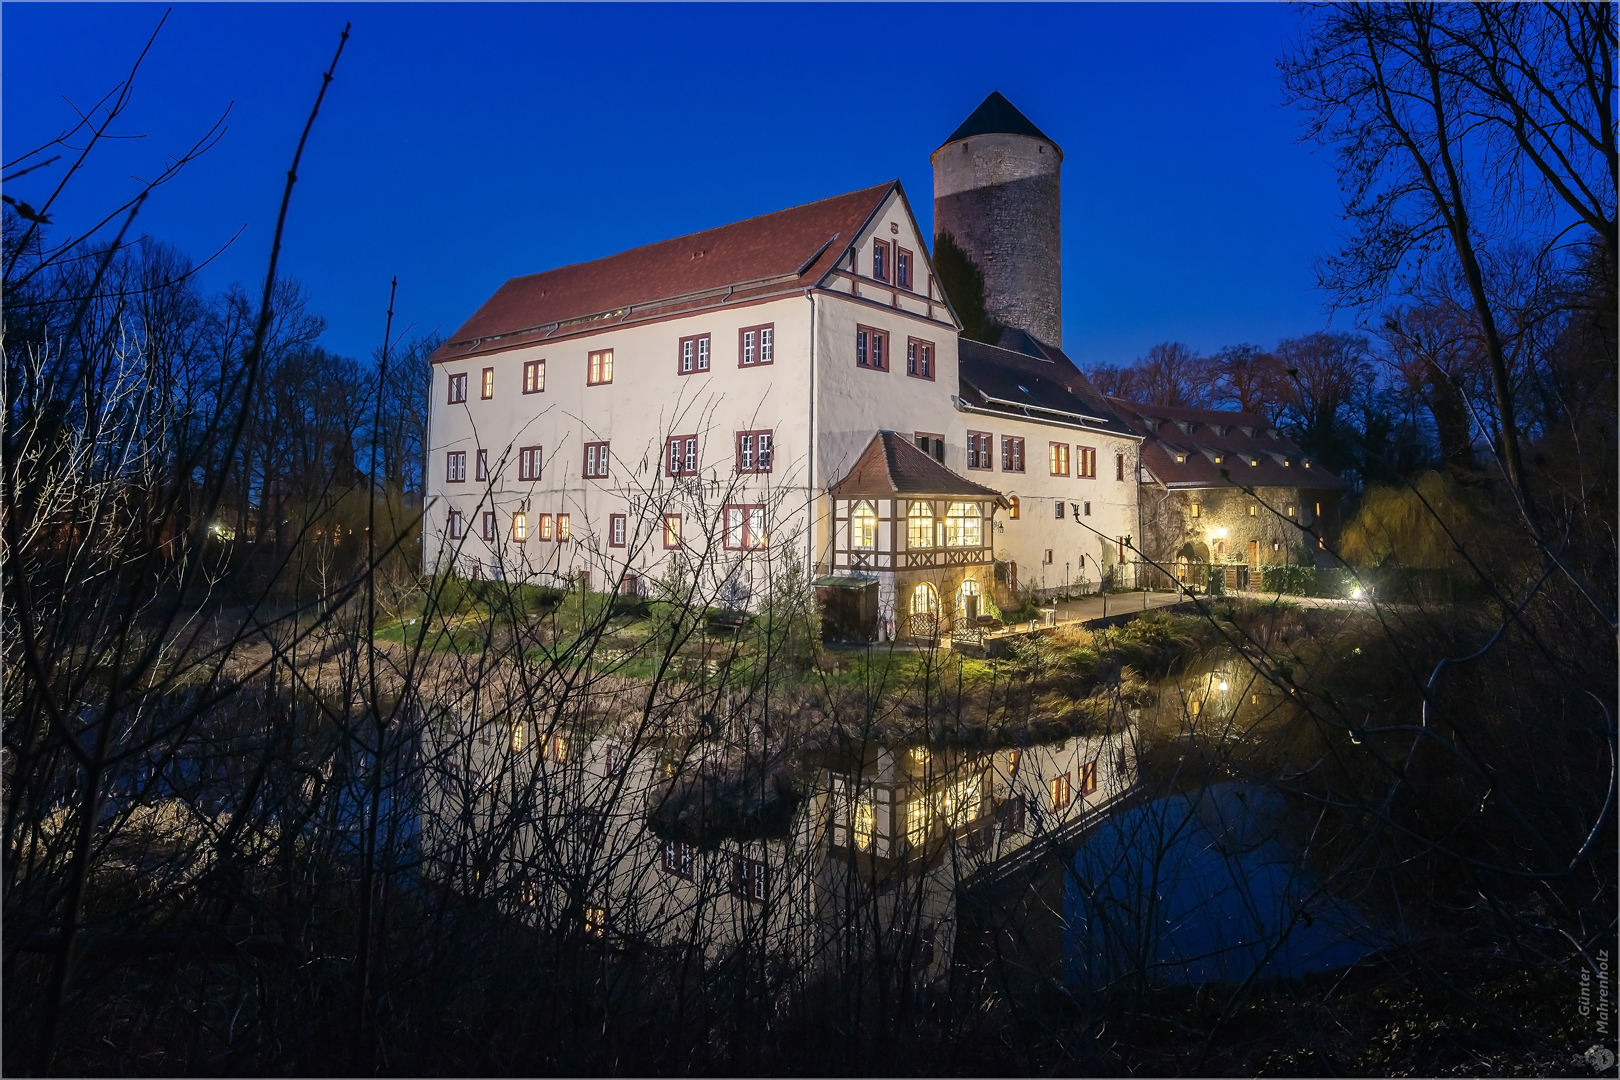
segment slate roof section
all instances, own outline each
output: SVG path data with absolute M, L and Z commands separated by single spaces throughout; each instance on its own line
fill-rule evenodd
M 960 399 L 975 411 L 1069 427 L 1076 427 L 1133 437 L 1139 433 L 1121 417 L 1061 349 L 1046 345 L 1024 331 L 1007 331 L 998 347 L 961 338 L 958 345 Z
M 960 496 L 966 498 L 991 498 L 1004 507 L 1007 501 L 999 492 L 969 480 L 948 469 L 900 433 L 885 430 L 876 434 L 845 476 L 829 487 L 832 497 L 915 495 Z
M 993 91 L 941 145 L 945 145 L 963 139 L 986 134 L 1009 134 L 1035 137 L 1052 145 L 1061 157 L 1061 148 L 998 91 Z
M 501 351 L 654 314 L 663 315 L 799 289 L 818 284 L 830 271 L 899 183 L 892 182 L 636 248 L 598 259 L 510 279 L 447 340 L 431 359 L 436 362 Z
M 1232 487 L 1279 487 L 1333 490 L 1343 488 L 1342 480 L 1305 456 L 1296 443 L 1261 416 L 1239 412 L 1170 407 L 1110 398 L 1115 411 L 1144 437 L 1140 460 L 1156 480 L 1173 489 Z

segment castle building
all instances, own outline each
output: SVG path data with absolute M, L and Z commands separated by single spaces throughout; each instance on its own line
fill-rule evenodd
M 700 566 L 724 579 L 728 603 L 753 604 L 771 577 L 793 565 L 826 588 L 843 588 L 840 622 L 864 638 L 948 631 L 1023 597 L 1136 583 L 1143 483 L 1163 485 L 1175 469 L 1141 449 L 1163 435 L 1136 404 L 1105 399 L 1061 348 L 1060 147 L 995 92 L 933 153 L 936 230 L 983 271 L 985 312 L 1001 330 L 993 345 L 966 339 L 899 181 L 508 281 L 433 354 L 424 569 L 556 584 L 586 579 L 594 588 L 644 592 L 647 581 Z M 1241 418 L 1203 421 L 1209 430 L 1254 426 Z

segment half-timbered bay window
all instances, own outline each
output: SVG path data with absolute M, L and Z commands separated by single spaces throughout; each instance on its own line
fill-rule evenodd
M 863 785 L 855 777 L 833 776 L 832 783 L 833 820 L 832 845 L 886 857 L 889 853 L 886 834 L 891 793 L 886 789 L 874 789 Z
M 710 371 L 711 339 L 710 334 L 680 338 L 679 347 L 678 374 L 682 375 Z
M 765 526 L 765 510 L 763 505 L 726 505 L 725 510 L 725 530 L 724 545 L 727 549 L 740 550 L 752 550 L 765 547 L 768 539 Z
M 934 546 L 935 532 L 935 519 L 932 506 L 927 501 L 913 501 L 910 505 L 907 516 L 907 546 L 911 549 L 926 549 Z
M 771 471 L 773 455 L 773 433 L 768 430 L 763 431 L 737 432 L 736 468 L 739 473 L 767 473 Z
M 466 461 L 467 455 L 465 451 L 453 451 L 446 454 L 446 481 L 452 483 L 466 482 Z
M 666 474 L 670 476 L 692 475 L 698 473 L 698 441 L 696 435 L 678 435 L 668 439 L 666 451 Z
M 871 502 L 863 500 L 857 504 L 852 513 L 850 546 L 854 549 L 869 550 L 874 549 L 876 545 L 878 519 L 875 508 Z
M 774 324 L 766 324 L 757 326 L 742 328 L 739 332 L 739 367 L 771 364 L 774 360 Z
M 523 394 L 542 393 L 545 387 L 545 360 L 538 360 L 526 361 L 523 366 Z
M 983 542 L 983 520 L 977 503 L 960 501 L 949 504 L 945 521 L 945 547 L 981 547 Z

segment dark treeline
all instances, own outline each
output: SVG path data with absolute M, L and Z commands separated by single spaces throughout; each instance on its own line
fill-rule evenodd
M 368 521 L 368 496 L 375 491 L 386 545 L 396 544 L 394 562 L 407 573 L 420 567 L 420 539 L 410 527 L 421 506 L 428 356 L 437 339 L 391 341 L 385 372 L 381 345 L 362 361 L 334 354 L 318 343 L 326 324 L 295 279 L 277 280 L 260 360 L 250 368 L 245 361 L 253 342 L 258 304 L 239 283 L 211 296 L 203 292 L 188 256 L 151 238 L 118 246 L 84 243 L 68 251 L 51 250 L 49 229 L 32 228 L 8 207 L 6 334 L 10 430 L 23 431 L 33 410 L 80 414 L 103 407 L 94 394 L 127 397 L 127 407 L 108 414 L 133 428 L 126 438 L 100 427 L 98 436 L 131 451 L 104 467 L 138 471 L 160 504 L 173 496 L 176 512 L 163 539 L 177 556 L 188 532 L 229 547 L 232 559 L 258 568 L 257 580 L 268 580 L 299 550 L 308 573 L 352 571 Z M 385 302 L 379 282 L 379 343 Z M 331 549 L 314 556 L 317 537 Z

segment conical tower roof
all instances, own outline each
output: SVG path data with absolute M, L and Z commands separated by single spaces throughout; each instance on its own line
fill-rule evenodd
M 1013 134 L 1033 137 L 1057 145 L 1005 97 L 998 91 L 993 91 L 947 139 L 943 145 L 974 136 L 989 134 Z

